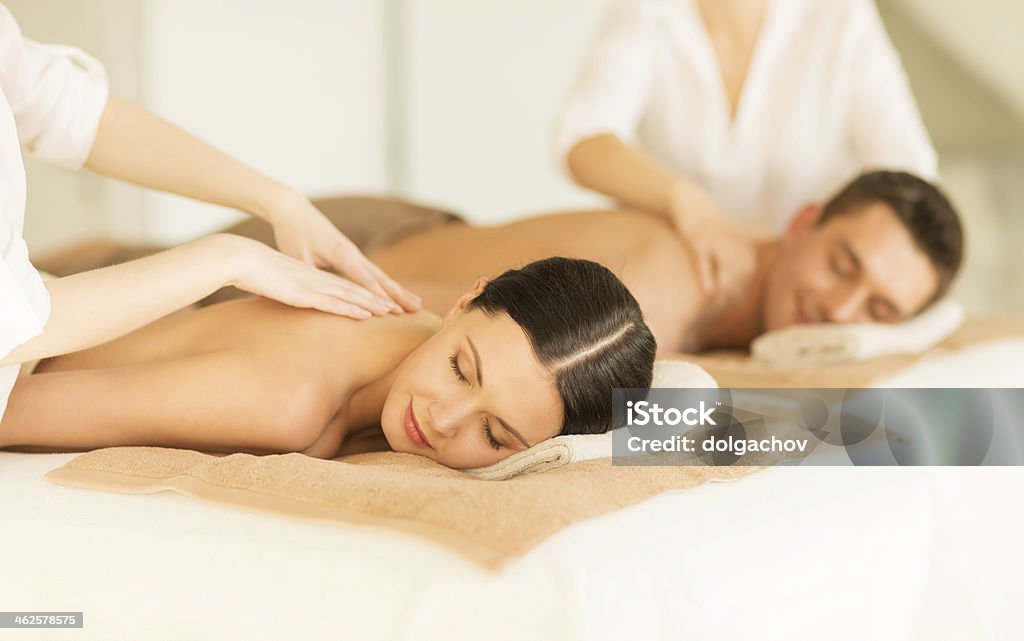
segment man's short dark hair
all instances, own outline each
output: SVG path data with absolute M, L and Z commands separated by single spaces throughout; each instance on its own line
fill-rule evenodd
M 926 254 L 937 272 L 939 284 L 929 303 L 939 299 L 946 293 L 961 264 L 963 251 L 963 232 L 959 216 L 951 203 L 938 187 L 910 173 L 899 171 L 874 171 L 861 175 L 847 185 L 825 205 L 819 225 L 836 216 L 856 212 L 863 206 L 879 202 L 887 204 L 910 234 L 918 248 Z

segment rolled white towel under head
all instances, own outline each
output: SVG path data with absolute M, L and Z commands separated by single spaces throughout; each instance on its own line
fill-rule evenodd
M 862 360 L 893 354 L 922 352 L 936 345 L 954 332 L 964 321 L 964 311 L 961 304 L 946 298 L 914 318 L 897 324 L 815 324 L 794 326 L 766 333 L 753 341 L 751 351 L 754 358 L 774 364 L 785 365 L 819 365 Z
M 553 469 L 575 462 L 612 456 L 612 432 L 602 434 L 588 435 L 570 435 L 553 437 L 535 445 L 526 450 L 514 453 L 501 461 L 488 467 L 462 470 L 467 473 L 483 480 L 503 480 Z M 718 385 L 714 378 L 702 368 L 692 363 L 675 360 L 664 360 L 655 362 L 652 388 L 700 388 L 717 389 Z

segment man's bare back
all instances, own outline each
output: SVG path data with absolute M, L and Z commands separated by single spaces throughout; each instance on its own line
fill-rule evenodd
M 585 258 L 605 265 L 621 279 L 637 299 L 662 352 L 691 351 L 696 348 L 690 330 L 695 323 L 701 308 L 702 294 L 696 277 L 690 249 L 668 225 L 649 215 L 624 211 L 578 211 L 540 215 L 497 226 L 476 227 L 461 223 L 451 223 L 408 236 L 368 256 L 399 282 L 449 284 L 448 290 L 433 289 L 424 300 L 427 307 L 441 314 L 479 277 L 496 275 L 507 269 L 550 256 Z

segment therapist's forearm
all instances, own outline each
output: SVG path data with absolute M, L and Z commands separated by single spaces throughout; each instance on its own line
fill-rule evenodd
M 111 95 L 103 113 L 95 140 L 85 164 L 91 171 L 141 186 L 176 194 L 244 211 L 266 219 L 276 200 L 291 191 L 287 188 L 134 103 Z
M 233 281 L 243 260 L 241 239 L 223 235 L 214 235 L 179 247 L 134 261 L 53 280 L 46 283 L 51 303 L 51 313 L 42 334 L 17 347 L 0 361 L 2 366 L 73 352 L 106 342 L 195 302 Z
M 621 203 L 665 218 L 679 229 L 684 230 L 699 226 L 712 219 L 722 218 L 719 207 L 705 187 L 693 180 L 673 173 L 656 162 L 641 150 L 631 146 L 612 134 L 601 134 L 578 143 L 571 151 L 568 158 L 569 168 L 577 182 L 581 185 L 608 195 Z
M 629 145 L 613 134 L 601 134 L 582 141 L 573 147 L 568 156 L 568 166 L 574 178 L 580 185 L 607 195 L 626 205 L 666 216 L 671 212 L 673 193 L 678 178 L 653 160 L 644 152 Z

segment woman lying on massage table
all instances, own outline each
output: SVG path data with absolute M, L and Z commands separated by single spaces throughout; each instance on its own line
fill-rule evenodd
M 299 452 L 322 458 L 385 449 L 420 454 L 454 468 L 482 467 L 557 434 L 600 433 L 612 428 L 610 389 L 649 387 L 656 346 L 635 299 L 610 270 L 590 261 L 552 257 L 480 282 L 441 319 L 427 312 L 357 321 L 315 311 L 289 308 L 264 299 L 239 300 L 177 313 L 110 343 L 40 363 L 35 374 L 18 379 L 0 427 L 0 447 L 31 451 L 82 450 L 112 446 L 149 445 L 222 452 L 274 453 Z

